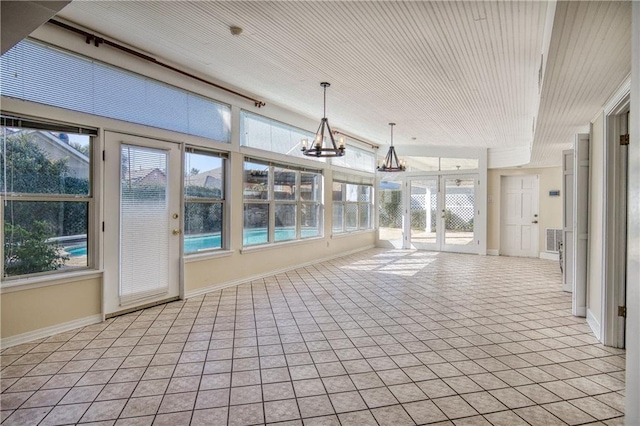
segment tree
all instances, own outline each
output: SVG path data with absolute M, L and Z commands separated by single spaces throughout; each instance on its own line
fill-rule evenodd
M 5 222 L 4 227 L 5 238 L 4 245 L 4 255 L 5 275 L 10 276 L 49 271 L 56 270 L 63 266 L 66 261 L 69 260 L 69 256 L 63 253 L 62 248 L 59 243 L 52 243 L 47 240 L 53 236 L 48 230 L 47 223 L 42 221 L 36 221 L 31 224 L 31 230 L 26 229 L 18 225 L 14 225 Z
M 59 269 L 69 258 L 62 250 L 60 245 L 51 241 L 52 237 L 86 233 L 87 213 L 87 204 L 83 202 L 53 201 L 25 201 L 14 199 L 6 202 L 4 220 L 4 258 L 6 275 L 15 275 L 48 271 Z M 6 137 L 1 155 L 0 183 L 9 193 L 24 194 L 88 194 L 89 180 L 68 177 L 68 168 L 66 159 L 54 160 L 34 141 L 36 134 L 23 131 L 19 131 Z

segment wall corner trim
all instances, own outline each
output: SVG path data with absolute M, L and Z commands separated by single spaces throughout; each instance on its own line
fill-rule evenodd
M 556 261 L 559 261 L 559 253 L 540 252 L 539 257 L 541 259 Z
M 587 313 L 586 318 L 587 323 L 591 329 L 598 341 L 601 341 L 601 326 L 600 324 L 591 311 L 587 309 Z
M 103 314 L 97 314 L 90 316 L 43 328 L 4 338 L 0 339 L 0 348 L 3 349 L 32 341 L 68 331 L 78 328 L 99 323 L 103 321 Z
M 317 264 L 323 262 L 357 253 L 363 251 L 375 248 L 375 245 L 368 245 L 357 249 L 339 253 L 328 257 L 327 257 L 275 270 L 274 270 L 240 279 L 212 285 L 188 291 L 185 292 L 184 298 L 186 299 L 203 295 L 215 291 L 235 286 L 255 280 L 261 279 L 266 277 L 283 273 L 296 269 Z

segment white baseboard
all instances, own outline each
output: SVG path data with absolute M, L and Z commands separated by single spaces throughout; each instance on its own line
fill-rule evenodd
M 598 340 L 601 341 L 601 326 L 591 311 L 587 309 L 587 313 L 586 317 L 587 323 Z
M 557 261 L 559 261 L 559 255 L 558 253 L 540 252 L 539 257 L 542 259 Z
M 332 260 L 339 257 L 346 256 L 370 249 L 375 248 L 375 245 L 368 245 L 354 250 L 353 250 L 336 254 L 331 256 L 320 259 L 315 259 L 311 261 L 279 269 L 267 271 L 267 272 L 243 278 L 222 283 L 215 284 L 208 286 L 185 292 L 185 298 L 190 298 L 195 297 L 226 288 L 235 286 L 256 280 L 290 271 L 296 269 Z
M 47 327 L 28 332 L 0 339 L 0 348 L 4 349 L 13 346 L 29 342 L 56 334 L 65 332 L 77 328 L 95 324 L 102 322 L 103 318 L 102 314 L 98 314 Z
M 487 255 L 494 256 L 499 256 L 499 250 L 497 249 L 487 249 Z
M 572 293 L 573 289 L 572 290 L 572 285 L 569 283 L 563 283 L 562 291 L 563 291 L 567 292 Z

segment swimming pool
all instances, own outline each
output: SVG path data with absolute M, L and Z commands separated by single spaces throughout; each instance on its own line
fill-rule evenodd
M 192 253 L 221 247 L 221 235 L 219 233 L 208 235 L 185 236 L 184 241 L 184 253 Z M 263 228 L 247 230 L 243 231 L 243 245 L 247 246 L 266 243 L 268 240 L 268 234 L 267 230 Z M 295 239 L 295 229 L 291 228 L 280 228 L 275 230 L 275 242 Z M 87 248 L 86 243 L 77 245 L 65 247 L 65 251 L 72 257 L 87 256 Z M 314 228 L 302 229 L 301 234 L 303 238 L 318 236 L 318 230 Z

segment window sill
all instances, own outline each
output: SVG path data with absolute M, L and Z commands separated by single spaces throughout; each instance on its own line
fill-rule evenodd
M 44 287 L 64 284 L 91 279 L 101 278 L 103 274 L 103 270 L 97 270 L 91 269 L 89 270 L 85 270 L 34 277 L 12 280 L 3 282 L 0 288 L 0 294 L 33 289 Z
M 320 241 L 324 239 L 324 237 L 309 237 L 309 238 L 294 240 L 280 242 L 267 244 L 263 244 L 252 246 L 248 246 L 241 249 L 240 252 L 242 254 L 285 247 L 308 243 L 312 242 L 316 242 Z
M 374 229 L 366 229 L 364 230 L 360 230 L 347 232 L 335 233 L 331 235 L 331 239 L 338 238 L 344 238 L 346 237 L 359 235 L 376 232 L 375 231 Z
M 214 250 L 216 251 L 211 251 L 199 253 L 186 254 L 183 259 L 185 264 L 195 262 L 207 260 L 232 256 L 235 252 L 232 250 Z

